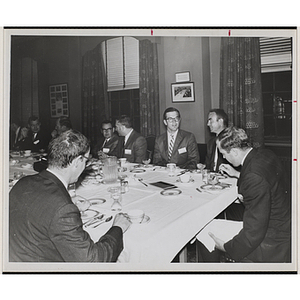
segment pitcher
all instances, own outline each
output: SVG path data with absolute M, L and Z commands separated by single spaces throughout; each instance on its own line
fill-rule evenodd
M 111 156 L 113 157 L 108 157 L 104 159 L 103 173 L 104 177 L 104 182 L 107 183 L 114 183 L 117 181 L 118 175 L 118 170 L 117 157 L 115 157 Z

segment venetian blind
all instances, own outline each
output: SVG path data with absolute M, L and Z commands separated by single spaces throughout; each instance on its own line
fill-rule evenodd
M 124 90 L 129 89 L 139 88 L 139 42 L 137 39 L 130 37 L 117 37 L 119 38 L 110 39 L 102 43 L 102 52 L 104 57 L 104 61 L 107 78 L 107 83 L 108 91 Z
M 278 37 L 266 38 L 264 37 L 260 39 L 261 66 L 261 73 L 273 72 L 286 71 L 291 71 L 292 67 L 292 38 Z

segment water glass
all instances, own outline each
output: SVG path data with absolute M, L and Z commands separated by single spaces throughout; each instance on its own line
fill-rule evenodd
M 168 173 L 169 171 L 168 175 L 171 177 L 175 176 L 176 164 L 174 163 L 168 163 L 167 165 Z
M 113 187 L 109 189 L 109 190 L 111 194 L 111 198 L 113 199 L 113 203 L 111 207 L 111 210 L 114 211 L 118 211 L 122 210 L 121 199 L 122 201 L 121 188 L 119 187 Z
M 210 170 L 204 169 L 202 171 L 202 181 L 206 184 L 208 184 L 208 180 L 210 176 Z

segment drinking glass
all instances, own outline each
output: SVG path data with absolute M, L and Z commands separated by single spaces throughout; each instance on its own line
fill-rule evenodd
M 202 181 L 206 184 L 208 184 L 208 179 L 210 176 L 210 170 L 204 169 L 202 171 Z
M 111 193 L 111 198 L 113 199 L 113 203 L 111 207 L 111 210 L 114 211 L 118 211 L 122 210 L 121 199 L 122 201 L 121 191 L 120 187 L 113 187 L 109 189 L 110 195 Z
M 117 157 L 108 157 L 104 159 L 104 164 L 102 169 L 104 177 L 104 183 L 114 183 L 117 181 L 118 175 L 118 170 Z
M 169 172 L 168 175 L 171 177 L 175 176 L 176 164 L 174 163 L 169 163 L 168 165 L 167 163 L 167 168 Z

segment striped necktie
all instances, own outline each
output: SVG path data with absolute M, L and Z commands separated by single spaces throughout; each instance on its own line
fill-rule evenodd
M 174 141 L 174 135 L 171 135 L 170 144 L 169 142 L 168 156 L 169 161 L 170 159 L 173 151 Z

